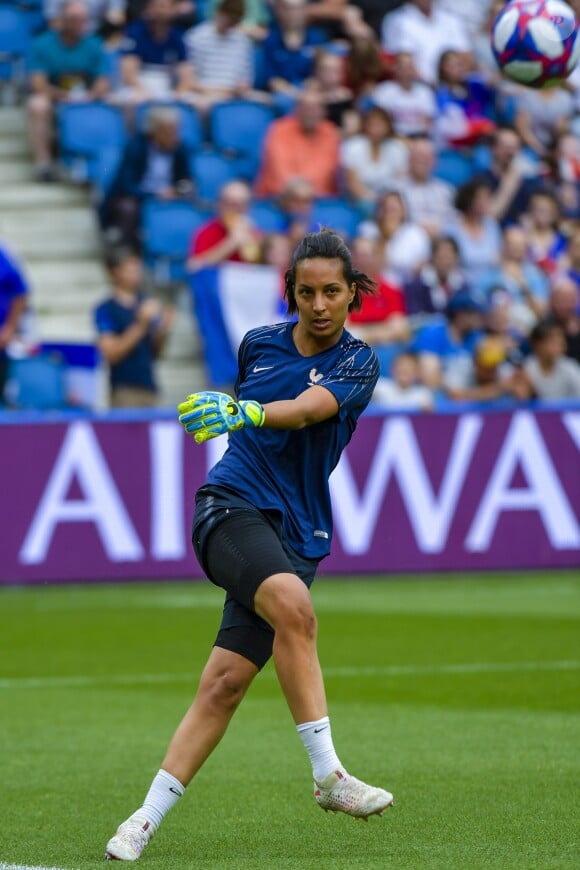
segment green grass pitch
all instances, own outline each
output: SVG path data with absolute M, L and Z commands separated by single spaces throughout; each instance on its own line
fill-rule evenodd
M 317 580 L 313 592 L 320 625 L 319 649 L 326 679 L 335 744 L 342 761 L 355 775 L 394 791 L 396 807 L 365 824 L 340 815 L 323 814 L 313 800 L 309 765 L 282 697 L 271 665 L 258 677 L 225 738 L 161 828 L 140 863 L 155 870 L 206 868 L 306 870 L 361 868 L 571 868 L 580 867 L 580 574 L 555 572 L 550 574 Z M 162 582 L 132 585 L 17 589 L 0 591 L 0 864 L 87 870 L 103 867 L 104 846 L 119 822 L 140 805 L 173 731 L 192 696 L 219 620 L 222 594 L 207 583 Z

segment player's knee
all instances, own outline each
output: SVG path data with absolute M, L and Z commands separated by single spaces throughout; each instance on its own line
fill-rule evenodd
M 240 674 L 234 670 L 227 669 L 220 672 L 210 681 L 206 684 L 205 689 L 206 700 L 209 705 L 216 710 L 230 712 L 235 710 L 238 706 L 243 698 L 248 686 L 248 681 Z
M 299 596 L 287 602 L 279 615 L 279 619 L 276 628 L 276 634 L 290 633 L 294 636 L 299 635 L 309 640 L 315 640 L 317 632 L 317 621 L 309 595 Z

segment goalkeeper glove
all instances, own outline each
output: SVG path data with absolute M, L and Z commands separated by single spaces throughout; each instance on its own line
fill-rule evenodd
M 264 408 L 259 402 L 251 400 L 241 401 L 236 401 L 230 396 L 221 392 L 203 391 L 188 396 L 182 403 L 178 405 L 179 420 L 188 434 L 194 434 L 195 441 L 199 444 L 225 433 L 244 428 L 257 428 L 263 425 L 265 418 Z

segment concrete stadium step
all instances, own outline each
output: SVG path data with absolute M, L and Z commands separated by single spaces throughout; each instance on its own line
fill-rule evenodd
M 99 259 L 102 253 L 96 218 L 92 211 L 87 208 L 72 207 L 60 210 L 56 218 L 49 210 L 36 212 L 34 219 L 25 211 L 0 212 L 0 235 L 19 255 L 24 261 L 37 259 L 56 260 L 67 257 L 84 258 L 93 257 Z
M 81 206 L 90 207 L 87 191 L 71 185 L 59 184 L 44 184 L 24 181 L 18 184 L 10 183 L 3 184 L 0 190 L 0 206 L 4 209 L 34 209 L 57 208 Z
M 201 360 L 195 359 L 179 362 L 175 360 L 160 359 L 157 364 L 157 372 L 163 403 L 174 407 L 193 391 L 205 388 L 207 384 L 207 376 Z
M 32 163 L 28 160 L 25 159 L 21 160 L 4 160 L 0 161 L 0 188 L 7 184 L 12 184 L 16 182 L 30 183 L 33 179 L 33 168 Z
M 37 319 L 37 328 L 39 341 L 92 343 L 96 337 L 90 312 L 67 313 L 51 311 L 43 312 Z
M 108 284 L 106 272 L 100 260 L 76 258 L 78 259 L 52 262 L 48 261 L 31 261 L 25 264 L 25 270 L 34 292 L 40 298 L 47 296 L 54 299 L 60 293 L 75 292 L 79 297 L 84 298 L 85 292 L 93 292 L 97 290 L 102 293 L 106 292 Z
M 21 135 L 22 141 L 26 143 L 25 137 L 27 126 L 26 109 L 22 106 L 0 106 L 0 126 L 3 136 L 9 135 Z

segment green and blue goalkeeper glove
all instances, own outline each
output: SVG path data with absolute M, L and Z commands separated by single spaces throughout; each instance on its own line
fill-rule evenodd
M 259 402 L 251 400 L 241 401 L 236 401 L 230 396 L 224 393 L 211 391 L 202 391 L 188 396 L 182 403 L 178 405 L 179 421 L 184 427 L 187 434 L 194 434 L 195 441 L 199 444 L 225 433 L 244 428 L 257 428 L 263 425 L 265 418 L 264 408 Z

